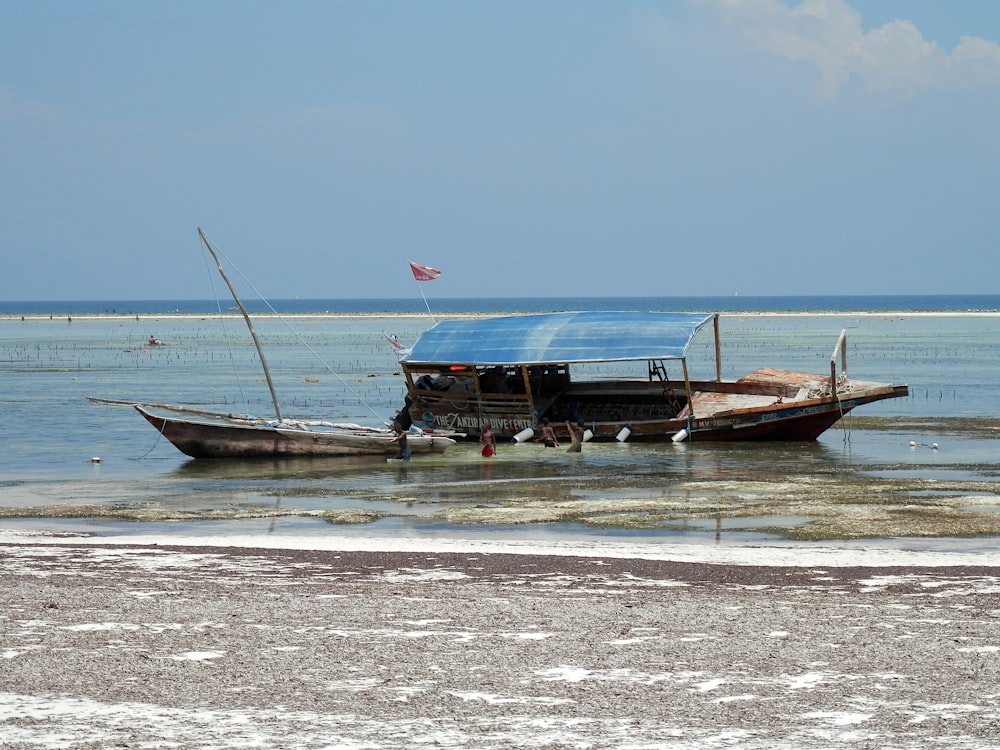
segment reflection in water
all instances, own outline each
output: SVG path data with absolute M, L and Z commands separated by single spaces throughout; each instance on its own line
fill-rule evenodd
M 376 456 L 350 457 L 278 458 L 186 460 L 171 472 L 177 479 L 212 479 L 229 480 L 252 479 L 271 479 L 283 481 L 297 479 L 316 479 L 353 472 L 361 474 L 385 469 L 387 464 L 385 457 Z M 392 465 L 405 469 L 406 463 Z

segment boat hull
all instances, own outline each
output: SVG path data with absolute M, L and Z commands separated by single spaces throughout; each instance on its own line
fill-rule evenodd
M 906 393 L 892 393 L 877 397 L 871 396 L 840 400 L 825 400 L 816 403 L 741 415 L 712 417 L 692 420 L 689 431 L 691 440 L 724 442 L 743 441 L 814 441 L 855 408 L 874 401 L 901 396 Z
M 592 435 L 591 441 L 667 442 L 688 440 L 694 442 L 779 441 L 813 441 L 857 407 L 882 400 L 908 396 L 908 386 L 855 383 L 851 395 L 838 397 L 825 396 L 792 400 L 773 394 L 760 394 L 759 389 L 738 384 L 717 384 L 701 383 L 692 408 L 686 408 L 674 416 L 650 417 L 648 413 L 657 411 L 663 394 L 658 388 L 649 389 L 641 400 L 621 408 L 590 408 L 579 393 L 579 416 L 561 415 L 550 420 L 560 436 L 567 435 L 563 420 L 582 421 Z M 539 429 L 539 417 L 529 408 L 526 399 L 488 400 L 484 397 L 462 400 L 455 397 L 430 400 L 417 389 L 411 392 L 414 415 L 438 428 L 460 430 L 475 434 L 475 425 L 488 424 L 498 439 L 510 439 Z M 616 414 L 610 420 L 596 415 L 609 412 Z M 522 408 L 506 409 L 503 404 L 516 404 Z M 627 390 L 636 393 L 635 384 L 629 384 Z M 601 390 L 615 392 L 615 384 Z M 712 386 L 725 389 L 713 392 L 708 389 Z
M 263 424 L 239 424 L 229 420 L 185 419 L 160 415 L 136 406 L 137 410 L 157 431 L 180 451 L 193 458 L 244 458 L 370 456 L 384 455 L 390 457 L 397 453 L 398 445 L 389 442 L 392 436 L 390 432 L 372 431 L 290 429 Z M 442 452 L 455 443 L 452 438 L 430 435 L 408 435 L 408 446 L 413 454 Z

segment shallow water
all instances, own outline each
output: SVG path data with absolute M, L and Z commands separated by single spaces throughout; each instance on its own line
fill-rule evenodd
M 223 529 L 255 534 L 514 535 L 524 538 L 620 537 L 742 544 L 765 540 L 850 540 L 868 537 L 973 547 L 1000 534 L 996 480 L 1000 391 L 994 376 L 1000 356 L 999 318 L 992 315 L 747 315 L 723 318 L 724 375 L 731 378 L 763 365 L 825 373 L 839 330 L 847 327 L 850 375 L 861 379 L 910 383 L 912 396 L 862 408 L 814 444 L 680 445 L 587 444 L 579 456 L 535 445 L 503 446 L 494 460 L 483 460 L 471 444 L 405 464 L 387 464 L 383 459 L 228 462 L 189 460 L 167 443 L 131 408 L 93 404 L 84 396 L 175 403 L 262 414 L 272 413 L 256 354 L 240 320 L 191 317 L 0 320 L 0 368 L 4 418 L 0 423 L 0 527 L 107 535 L 127 533 L 211 534 Z M 374 424 L 389 418 L 402 404 L 404 388 L 384 333 L 411 342 L 428 324 L 426 317 L 397 315 L 257 321 L 286 415 Z M 710 376 L 711 336 L 704 336 L 692 354 L 692 377 Z M 150 334 L 168 346 L 147 347 Z

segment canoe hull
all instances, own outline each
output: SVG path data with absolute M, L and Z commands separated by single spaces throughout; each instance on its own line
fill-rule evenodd
M 239 424 L 230 420 L 187 419 L 157 414 L 137 406 L 136 408 L 148 422 L 181 452 L 193 458 L 257 458 L 362 456 L 395 455 L 398 449 L 394 443 L 389 443 L 392 433 L 372 430 L 326 430 L 290 429 L 263 424 Z M 451 438 L 431 435 L 410 435 L 407 440 L 412 454 L 442 452 L 455 443 Z

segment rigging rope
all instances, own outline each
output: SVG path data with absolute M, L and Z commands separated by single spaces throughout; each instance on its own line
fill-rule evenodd
M 142 455 L 132 460 L 145 460 L 152 452 L 158 444 L 162 435 L 166 425 L 166 421 L 163 421 L 159 430 L 157 436 L 155 440 L 148 450 Z
M 225 324 L 225 320 L 215 282 L 215 275 L 209 261 L 209 256 L 207 250 L 204 251 L 204 257 L 214 299 L 215 299 L 220 320 L 222 324 L 223 336 L 227 346 L 230 360 L 235 374 L 237 385 L 244 408 L 244 410 L 249 416 L 249 402 L 244 391 L 238 367 L 236 363 L 232 344 Z
M 228 264 L 267 308 L 286 328 L 320 363 L 334 377 L 379 421 L 384 421 L 382 417 L 365 401 L 363 397 L 352 388 L 349 383 L 340 376 L 308 343 L 297 331 L 292 328 L 284 318 L 270 303 L 222 250 L 212 243 L 216 251 L 224 258 Z M 216 294 L 216 299 L 219 310 L 220 318 L 223 314 Z M 213 283 L 213 294 L 215 291 L 214 276 L 210 273 Z M 233 358 L 231 345 L 227 337 L 227 342 L 230 346 L 230 357 Z M 242 397 L 242 385 L 240 385 L 241 395 Z

